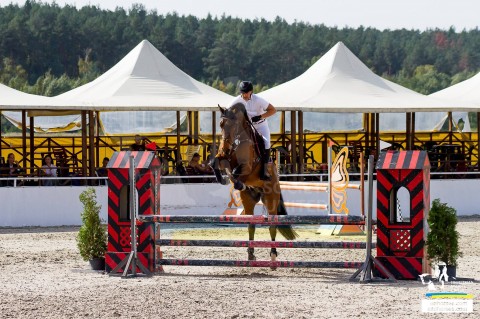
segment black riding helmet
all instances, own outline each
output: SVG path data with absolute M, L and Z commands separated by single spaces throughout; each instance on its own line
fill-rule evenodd
M 241 93 L 249 93 L 247 92 L 253 91 L 253 86 L 252 82 L 248 81 L 242 81 L 239 86 L 239 89 Z

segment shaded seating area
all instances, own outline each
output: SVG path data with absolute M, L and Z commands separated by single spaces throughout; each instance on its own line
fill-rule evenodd
M 23 137 L 21 153 L 29 163 L 38 162 L 38 158 L 32 158 L 47 149 L 55 157 L 60 176 L 77 172 L 85 177 L 94 172 L 100 158 L 109 154 L 118 144 L 99 149 L 103 139 L 119 140 L 122 149 L 121 137 L 131 133 L 123 123 L 132 122 L 134 128 L 145 127 L 138 119 L 148 119 L 155 123 L 155 128 L 161 130 L 170 120 L 161 123 L 166 117 L 163 112 L 176 112 L 177 123 L 168 130 L 162 131 L 161 137 L 153 138 L 161 146 L 155 150 L 166 165 L 162 174 L 189 174 L 185 166 L 181 173 L 178 164 L 181 160 L 186 167 L 194 153 L 199 153 L 206 159 L 202 147 L 218 138 L 218 130 L 215 136 L 205 136 L 210 133 L 202 128 L 199 112 L 217 112 L 216 104 L 227 104 L 232 97 L 195 80 L 179 70 L 147 41 L 143 41 L 108 72 L 90 83 L 52 99 L 43 98 L 30 102 L 9 102 L 13 110 L 27 110 L 31 106 L 61 111 L 71 110 L 79 104 L 90 106 L 82 112 L 82 139 L 80 147 L 85 148 L 78 151 L 79 142 L 65 142 L 66 148 L 51 147 L 50 140 L 39 150 L 33 149 L 29 153 L 27 139 Z M 320 135 L 324 132 L 320 122 L 316 122 L 312 131 L 303 120 L 303 114 L 309 112 L 346 113 L 362 111 L 371 114 L 396 111 L 400 113 L 428 111 L 430 107 L 445 110 L 451 110 L 451 104 L 443 104 L 415 94 L 374 74 L 340 42 L 317 61 L 314 67 L 296 79 L 280 85 L 259 94 L 276 106 L 287 111 L 286 105 L 297 105 L 291 114 L 290 133 L 286 127 L 286 117 L 280 126 L 282 137 L 275 140 L 280 143 L 278 159 L 271 155 L 279 164 L 281 173 L 301 172 L 316 173 L 323 172 L 326 161 L 326 145 L 331 138 L 326 133 L 315 141 L 311 138 L 303 138 L 297 143 L 294 136 L 311 132 Z M 349 147 L 349 169 L 353 172 L 358 172 L 362 152 L 365 157 L 373 153 L 377 158 L 376 149 L 371 147 L 380 136 L 373 136 L 375 126 L 371 123 L 359 130 L 338 133 L 339 144 Z M 439 149 L 431 151 L 438 169 L 461 170 L 470 168 L 468 156 L 464 159 Z M 341 78 L 334 72 L 318 74 L 318 70 L 331 70 L 342 69 L 347 76 Z M 341 104 L 336 90 L 318 90 L 319 87 L 341 88 L 343 100 Z M 152 94 L 150 90 L 142 91 L 152 84 L 161 84 L 161 89 Z M 119 131 L 104 129 L 113 123 L 123 129 Z M 173 76 L 171 80 L 159 70 L 168 69 Z M 107 137 L 96 136 L 101 125 Z M 82 171 L 78 170 L 78 161 L 75 154 L 80 154 Z M 121 88 L 110 90 L 115 83 L 125 83 Z M 403 98 L 409 101 L 407 110 L 403 105 Z M 295 145 L 293 151 L 288 149 L 289 142 Z M 137 116 L 132 115 L 136 112 L 150 112 Z M 212 124 L 218 128 L 218 123 L 212 120 Z M 96 122 L 104 116 L 102 124 Z M 282 92 L 292 92 L 287 97 Z M 138 80 L 145 85 L 137 86 Z M 303 83 L 314 83 L 307 87 Z M 187 120 L 182 121 L 185 112 Z M 124 70 L 134 70 L 133 74 Z M 177 145 L 173 149 L 167 145 Z M 27 127 L 27 120 L 22 125 Z M 35 138 L 32 133 L 31 140 Z

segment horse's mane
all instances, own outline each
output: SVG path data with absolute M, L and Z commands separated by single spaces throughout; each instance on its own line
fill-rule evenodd
M 244 120 L 249 124 L 251 124 L 251 122 L 247 112 L 244 104 L 240 102 L 238 102 L 227 109 L 227 117 L 232 118 L 238 119 L 237 115 L 236 115 L 239 111 L 243 116 Z
M 241 116 L 238 116 L 239 113 L 242 114 L 244 122 L 242 124 L 244 128 L 248 131 L 255 145 L 255 152 L 260 156 L 262 156 L 262 152 L 265 148 L 264 147 L 264 142 L 263 138 L 254 127 L 247 112 L 246 108 L 244 104 L 239 102 L 230 107 L 226 112 L 225 116 L 231 119 L 237 120 L 241 120 Z

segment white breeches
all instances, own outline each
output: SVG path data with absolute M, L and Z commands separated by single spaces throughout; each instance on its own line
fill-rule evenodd
M 270 147 L 270 132 L 268 124 L 266 121 L 263 122 L 257 125 L 254 124 L 254 126 L 257 130 L 263 137 L 265 142 L 265 149 L 269 149 Z

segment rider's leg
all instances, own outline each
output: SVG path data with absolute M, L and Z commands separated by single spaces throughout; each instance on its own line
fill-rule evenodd
M 268 181 L 271 180 L 271 176 L 268 171 L 268 166 L 270 162 L 270 149 L 266 149 L 265 148 L 264 153 L 262 156 L 262 167 L 260 175 L 260 179 Z
M 265 149 L 262 151 L 264 151 L 261 157 L 262 167 L 260 173 L 260 179 L 268 181 L 271 180 L 271 176 L 268 171 L 268 165 L 270 161 L 270 132 L 268 126 L 268 124 L 264 123 L 256 127 L 258 132 L 262 135 L 263 139 L 263 145 Z

